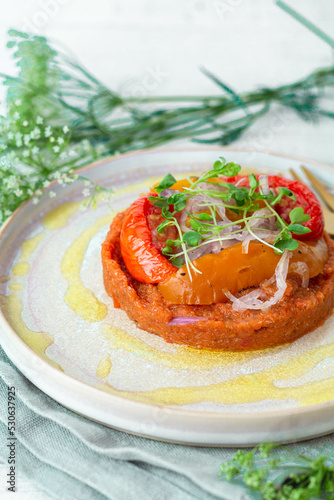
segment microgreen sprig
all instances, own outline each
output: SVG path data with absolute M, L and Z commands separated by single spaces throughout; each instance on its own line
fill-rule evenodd
M 302 225 L 310 216 L 304 213 L 303 208 L 297 206 L 290 211 L 290 223 L 286 222 L 277 212 L 274 207 L 280 202 L 284 196 L 296 201 L 295 194 L 289 189 L 285 187 L 279 187 L 274 191 L 264 192 L 262 186 L 253 173 L 248 176 L 249 187 L 241 186 L 239 182 L 224 182 L 216 177 L 224 176 L 227 178 L 236 176 L 240 172 L 241 166 L 231 162 L 227 164 L 225 159 L 221 157 L 213 164 L 213 168 L 204 173 L 198 178 L 191 181 L 188 187 L 183 187 L 183 191 L 169 192 L 177 181 L 171 174 L 167 174 L 155 188 L 159 196 L 152 196 L 148 199 L 157 207 L 161 208 L 164 220 L 157 228 L 157 233 L 164 233 L 167 227 L 175 226 L 179 237 L 174 240 L 168 239 L 162 253 L 177 267 L 187 266 L 188 272 L 190 267 L 197 272 L 196 267 L 192 264 L 189 254 L 193 249 L 203 247 L 209 239 L 211 243 L 223 241 L 246 231 L 262 243 L 274 249 L 275 253 L 282 254 L 286 248 L 292 251 L 298 248 L 298 241 L 292 236 L 309 233 L 310 229 Z M 273 243 L 261 238 L 261 231 L 265 232 L 269 230 L 257 227 L 256 232 L 251 228 L 250 220 L 275 218 L 277 233 Z M 198 208 L 204 209 L 198 213 L 191 213 L 186 210 L 187 202 L 195 195 L 205 195 L 205 201 L 198 203 Z M 223 224 L 217 222 L 217 210 L 221 206 L 235 214 L 234 220 Z M 178 218 L 183 210 L 188 218 L 189 230 L 182 232 Z M 261 207 L 267 207 L 267 214 L 255 214 Z M 232 226 L 232 231 L 224 235 L 224 231 Z

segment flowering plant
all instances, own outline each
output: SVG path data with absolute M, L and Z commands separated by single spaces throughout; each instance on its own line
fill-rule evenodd
M 8 87 L 6 116 L 0 116 L 0 225 L 23 202 L 32 197 L 33 203 L 37 203 L 44 192 L 50 185 L 53 180 L 64 186 L 79 178 L 85 185 L 82 192 L 85 197 L 94 196 L 96 192 L 105 190 L 87 179 L 74 174 L 75 169 L 99 157 L 103 152 L 103 146 L 94 147 L 87 139 L 73 141 L 71 131 L 67 123 L 66 113 L 60 113 L 60 105 L 45 98 L 51 88 L 55 88 L 59 82 L 57 69 L 53 68 L 51 63 L 55 54 L 44 38 L 36 37 L 30 38 L 26 35 L 11 31 L 13 39 L 7 46 L 14 49 L 20 71 L 19 78 L 6 77 L 5 83 Z M 50 199 L 57 194 L 51 187 L 47 192 Z
M 308 121 L 325 116 L 333 118 L 333 113 L 320 106 L 320 98 L 323 90 L 334 85 L 334 67 L 325 68 L 312 73 L 306 78 L 290 85 L 270 89 L 266 88 L 238 95 L 225 84 L 210 73 L 204 72 L 220 89 L 220 94 L 211 96 L 124 97 L 106 87 L 68 55 L 42 37 L 30 35 L 11 30 L 8 46 L 13 52 L 19 71 L 17 78 L 1 75 L 8 88 L 6 116 L 0 117 L 0 224 L 22 203 L 33 195 L 35 203 L 53 180 L 65 185 L 75 179 L 74 170 L 100 157 L 158 145 L 186 137 L 201 143 L 229 144 L 234 141 L 258 119 L 268 112 L 272 103 L 277 103 L 291 108 Z M 87 182 L 82 194 L 89 196 L 104 189 Z M 47 194 L 52 197 L 55 193 L 51 188 Z

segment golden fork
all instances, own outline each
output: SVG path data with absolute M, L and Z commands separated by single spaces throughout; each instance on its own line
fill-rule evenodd
M 305 175 L 308 179 L 311 185 L 317 193 L 319 200 L 321 204 L 324 216 L 325 222 L 325 228 L 328 233 L 333 236 L 334 234 L 334 198 L 327 190 L 324 186 L 305 166 L 300 166 Z M 303 182 L 297 173 L 292 169 L 288 170 L 294 179 L 298 181 Z

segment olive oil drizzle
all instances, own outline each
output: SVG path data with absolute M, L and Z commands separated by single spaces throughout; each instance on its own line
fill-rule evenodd
M 100 218 L 91 226 L 84 230 L 81 234 L 70 246 L 63 257 L 61 265 L 61 271 L 68 283 L 68 287 L 64 297 L 64 302 L 79 316 L 85 320 L 91 322 L 96 322 L 100 321 L 106 317 L 108 313 L 108 309 L 106 305 L 99 300 L 92 291 L 83 285 L 80 275 L 80 272 L 86 250 L 92 238 L 103 226 L 107 226 L 112 221 L 112 215 L 109 214 Z
M 312 348 L 283 362 L 278 362 L 275 366 L 252 373 L 240 375 L 218 383 L 194 386 L 178 387 L 164 387 L 148 391 L 132 391 L 113 388 L 108 377 L 111 372 L 112 364 L 109 354 L 101 359 L 96 370 L 96 376 L 102 380 L 97 383 L 97 388 L 134 400 L 161 405 L 180 406 L 206 402 L 211 402 L 227 405 L 241 405 L 268 400 L 281 401 L 291 400 L 300 405 L 307 405 L 327 401 L 334 398 L 334 377 L 330 376 L 321 380 L 305 383 L 298 382 L 299 378 L 313 370 L 323 360 L 334 357 L 334 343 Z M 119 350 L 134 354 L 140 358 L 176 370 L 212 370 L 220 366 L 242 365 L 246 362 L 254 360 L 263 354 L 277 353 L 277 349 L 269 349 L 264 352 L 228 353 L 217 351 L 200 350 L 179 346 L 169 346 L 168 351 L 150 345 L 134 334 L 129 333 L 106 323 L 100 323 L 101 332 L 108 341 L 110 353 L 115 353 Z M 84 256 L 91 238 L 105 225 L 110 223 L 112 216 L 108 215 L 99 219 L 91 226 L 84 230 L 81 234 L 71 245 L 64 255 L 62 263 L 62 271 L 69 284 L 64 301 L 71 305 L 74 312 L 88 321 L 102 321 L 107 313 L 107 306 L 99 301 L 83 284 L 80 278 L 80 273 Z M 61 367 L 47 358 L 45 351 L 53 342 L 52 336 L 44 332 L 36 332 L 29 329 L 22 319 L 22 302 L 17 291 L 13 291 L 9 296 L 1 298 L 2 307 L 11 324 L 25 343 L 41 357 L 59 368 Z M 45 216 L 42 222 L 47 230 L 62 228 L 79 207 L 80 203 L 62 204 Z M 44 231 L 22 244 L 21 262 L 27 262 L 44 236 Z M 296 384 L 283 387 L 275 383 L 279 381 L 291 381 L 296 379 Z M 79 303 L 84 301 L 87 305 L 85 312 L 80 308 Z

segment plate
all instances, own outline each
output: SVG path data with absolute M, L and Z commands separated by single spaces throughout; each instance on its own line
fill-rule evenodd
M 36 206 L 30 201 L 21 206 L 2 228 L 0 244 L 1 342 L 6 353 L 31 382 L 64 406 L 91 419 L 124 431 L 156 439 L 197 445 L 216 446 L 252 445 L 262 441 L 288 442 L 325 434 L 334 431 L 334 318 L 329 318 L 322 326 L 292 344 L 256 352 L 232 353 L 193 349 L 167 343 L 159 337 L 138 329 L 122 310 L 115 309 L 103 286 L 100 247 L 114 214 L 127 206 L 159 178 L 169 172 L 179 177 L 207 169 L 219 156 L 262 172 L 287 173 L 289 168 L 298 170 L 301 163 L 305 164 L 328 184 L 334 184 L 334 174 L 331 168 L 314 162 L 268 153 L 230 148 L 171 149 L 157 149 L 113 157 L 80 170 L 82 175 L 114 190 L 111 199 L 100 199 L 95 210 L 88 206 L 82 193 L 84 186 L 80 182 L 64 187 L 54 183 L 48 190 L 56 193 L 56 197 L 44 196 Z

